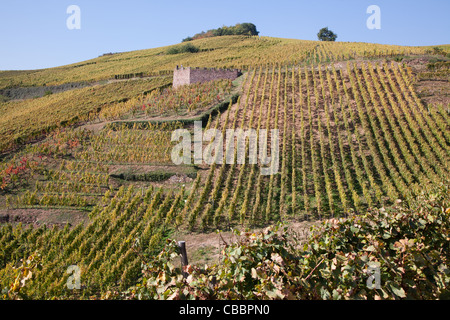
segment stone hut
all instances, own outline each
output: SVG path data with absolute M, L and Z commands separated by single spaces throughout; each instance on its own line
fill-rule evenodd
M 205 68 L 193 68 L 187 67 L 187 68 L 176 66 L 173 76 L 173 87 L 175 88 L 179 87 L 183 85 L 209 81 L 221 79 L 228 79 L 233 80 L 242 75 L 241 71 L 237 69 L 227 69 Z

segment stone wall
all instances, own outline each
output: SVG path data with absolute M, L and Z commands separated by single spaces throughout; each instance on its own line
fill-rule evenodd
M 183 85 L 191 83 L 190 82 L 190 75 L 191 69 L 189 68 L 178 68 L 178 65 L 177 67 L 174 71 L 173 80 L 173 87 L 176 88 Z
M 174 70 L 173 83 L 173 87 L 176 88 L 182 85 L 190 84 L 215 80 L 222 79 L 228 79 L 233 80 L 240 76 L 241 74 L 240 70 L 234 69 L 218 69 L 196 68 L 185 68 L 176 66 L 178 67 Z
M 220 79 L 228 79 L 232 80 L 236 79 L 239 75 L 239 71 L 235 69 L 236 70 L 228 69 L 191 69 L 190 81 L 191 85 L 193 83 L 210 81 Z

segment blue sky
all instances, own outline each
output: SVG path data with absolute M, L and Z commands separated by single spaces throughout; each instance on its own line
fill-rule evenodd
M 318 1 L 304 0 L 249 1 L 241 0 L 184 0 L 158 1 L 130 0 L 124 1 L 108 0 L 0 0 L 0 70 L 33 69 L 59 66 L 90 59 L 108 52 L 119 52 L 158 47 L 178 43 L 184 38 L 201 31 L 242 22 L 251 22 L 256 25 L 262 36 L 315 40 L 319 29 L 327 26 L 338 35 L 337 41 L 352 41 L 416 46 L 446 44 L 450 44 L 450 0 L 409 1 L 403 0 L 322 0 Z M 366 26 L 366 21 L 370 15 L 365 12 L 369 5 L 378 5 L 381 10 L 381 30 L 369 30 Z M 69 5 L 78 5 L 81 11 L 81 30 L 69 30 L 65 24 L 70 15 L 65 12 Z

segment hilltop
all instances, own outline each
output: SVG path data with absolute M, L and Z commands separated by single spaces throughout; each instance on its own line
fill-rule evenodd
M 48 86 L 79 82 L 94 82 L 104 80 L 113 79 L 114 75 L 142 73 L 148 75 L 170 74 L 176 65 L 182 65 L 194 67 L 206 67 L 247 69 L 255 66 L 278 63 L 322 62 L 388 55 L 424 54 L 430 47 L 412 47 L 359 43 L 347 43 L 341 42 L 325 43 L 317 41 L 251 36 L 221 36 L 190 41 L 190 43 L 200 49 L 197 54 L 185 53 L 177 55 L 166 54 L 168 50 L 181 44 L 164 47 L 120 53 L 98 57 L 93 59 L 60 67 L 46 69 L 25 71 L 0 71 L 0 90 L 11 87 Z M 450 45 L 442 47 L 450 53 Z

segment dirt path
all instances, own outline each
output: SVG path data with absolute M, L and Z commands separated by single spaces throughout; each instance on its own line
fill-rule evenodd
M 33 225 L 33 227 L 38 227 L 45 224 L 48 227 L 56 226 L 63 227 L 67 224 L 71 227 L 75 226 L 81 223 L 86 225 L 89 220 L 87 212 L 77 210 L 61 209 L 2 209 L 0 212 L 0 225 L 3 223 L 10 223 L 15 224 L 22 223 L 22 225 Z
M 221 251 L 225 246 L 224 240 L 229 245 L 236 242 L 238 240 L 234 234 L 230 231 L 218 233 L 214 232 L 206 233 L 190 233 L 183 231 L 177 231 L 171 238 L 177 241 L 185 241 L 188 258 L 189 263 L 193 265 L 202 266 L 205 264 L 211 265 L 219 263 Z M 297 233 L 302 241 L 305 241 L 310 233 L 310 228 L 314 225 L 318 225 L 320 221 L 293 221 L 288 223 L 289 229 Z M 262 231 L 264 229 L 258 228 L 256 229 L 252 229 L 252 232 Z M 244 231 L 243 227 L 238 229 Z

